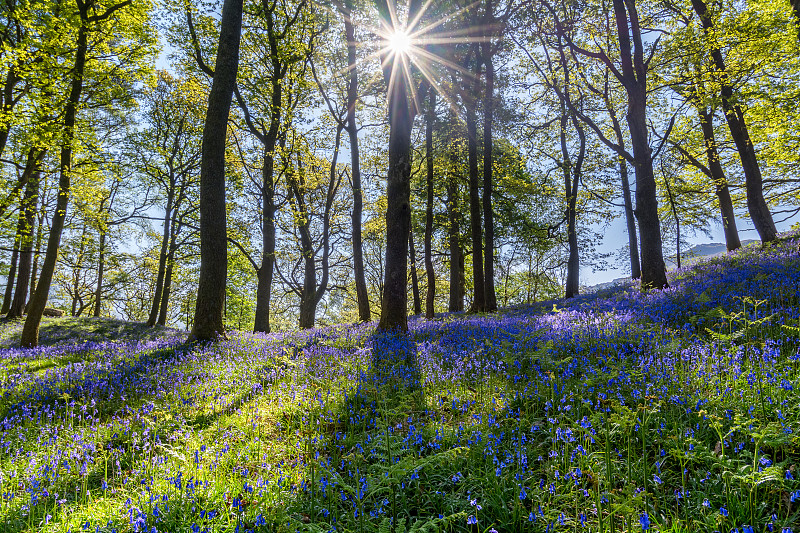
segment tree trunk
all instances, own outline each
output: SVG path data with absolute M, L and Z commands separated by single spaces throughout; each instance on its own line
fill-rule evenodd
M 385 271 L 381 313 L 378 329 L 383 330 L 397 329 L 407 332 L 407 246 L 411 212 L 410 207 L 411 137 L 413 117 L 408 96 L 407 82 L 404 75 L 398 74 L 390 85 L 389 98 L 389 116 L 390 130 L 388 152 L 387 191 Z
M 568 245 L 569 253 L 567 265 L 567 271 L 565 291 L 565 298 L 572 298 L 578 295 L 579 289 L 580 255 L 579 255 L 576 224 L 577 220 L 577 197 L 581 171 L 585 152 L 585 135 L 583 129 L 576 121 L 572 121 L 580 138 L 579 154 L 575 164 L 572 164 L 567 145 L 566 134 L 568 119 L 563 101 L 560 138 L 563 161 L 562 166 L 565 190 Z
M 721 164 L 714 135 L 712 114 L 705 109 L 698 107 L 706 152 L 710 173 L 715 186 L 715 190 L 719 203 L 727 250 L 731 251 L 742 247 L 738 233 L 732 201 L 729 190 L 728 183 Z
M 471 243 L 472 247 L 473 287 L 473 301 L 470 312 L 482 312 L 486 311 L 483 261 L 483 245 L 482 241 L 480 188 L 477 159 L 477 148 L 476 115 L 474 101 L 470 102 L 471 98 L 469 96 L 465 102 L 466 114 L 469 184 L 470 214 Z
M 166 269 L 163 286 L 162 297 L 160 304 L 160 308 L 157 325 L 165 326 L 168 318 L 169 302 L 171 294 L 171 287 L 174 269 L 175 253 L 177 249 L 176 240 L 177 233 L 173 232 L 170 242 L 169 253 L 167 259 Z
M 262 173 L 262 210 L 263 214 L 262 233 L 262 258 L 261 265 L 257 273 L 258 279 L 257 286 L 254 333 L 270 333 L 270 315 L 271 290 L 274 271 L 276 239 L 275 218 L 276 207 L 274 201 L 274 162 L 279 120 L 273 113 L 270 129 L 265 138 Z
M 649 145 L 646 115 L 647 108 L 646 97 L 647 88 L 646 83 L 647 66 L 645 61 L 638 16 L 633 0 L 613 0 L 620 50 L 623 81 L 628 99 L 628 111 L 627 120 L 631 136 L 636 176 L 636 213 L 639 223 L 641 246 L 642 287 L 646 289 L 655 288 L 660 289 L 668 286 L 664 261 L 651 149 Z M 636 43 L 635 50 L 631 46 L 631 35 Z M 630 28 L 627 22 L 630 17 Z
M 459 288 L 458 303 L 459 307 L 456 311 L 464 311 L 464 300 L 466 296 L 466 277 L 465 260 L 466 254 L 462 248 L 459 252 L 458 275 L 458 290 Z
M 416 258 L 413 234 L 413 228 L 409 233 L 408 245 L 409 249 L 409 256 L 412 284 L 413 306 L 414 315 L 421 315 L 421 304 L 419 283 L 416 266 Z
M 33 147 L 28 152 L 25 169 L 18 183 L 25 183 L 25 191 L 21 200 L 10 265 L 4 297 L 0 313 L 5 314 L 10 311 L 18 264 L 21 244 L 27 227 L 33 228 L 32 224 L 27 223 L 28 204 L 32 201 L 30 194 L 36 195 L 38 188 L 38 183 L 32 188 L 31 180 L 39 171 L 39 166 L 46 152 Z
M 790 4 L 794 13 L 795 17 L 795 21 L 794 22 L 797 28 L 798 40 L 800 40 L 800 0 L 790 0 Z
M 20 213 L 15 236 L 13 243 L 14 243 L 6 286 L 4 293 L 2 308 L 0 313 L 5 314 L 9 311 L 11 304 L 16 275 L 20 243 L 22 234 L 21 233 L 24 226 L 24 217 L 22 213 Z
M 274 272 L 276 240 L 275 217 L 276 210 L 275 199 L 275 173 L 274 173 L 276 150 L 281 123 L 283 99 L 282 71 L 277 38 L 272 20 L 273 13 L 269 13 L 267 19 L 268 37 L 270 48 L 270 56 L 273 68 L 273 76 L 271 80 L 271 98 L 269 116 L 269 126 L 262 138 L 263 148 L 262 184 L 261 184 L 263 220 L 262 225 L 262 258 L 261 265 L 257 273 L 258 277 L 254 329 L 255 333 L 268 333 L 270 329 L 270 308 L 272 283 Z M 285 141 L 281 141 L 282 148 Z
M 629 251 L 631 274 L 632 279 L 641 279 L 641 271 L 637 233 L 636 221 L 631 196 L 627 162 L 624 158 L 619 158 L 620 177 L 622 185 L 624 209 L 629 245 Z
M 449 224 L 448 233 L 450 260 L 449 279 L 450 283 L 448 312 L 463 311 L 463 283 L 461 273 L 463 269 L 463 260 L 460 242 L 460 219 L 457 162 L 457 155 L 451 145 L 451 162 L 447 184 L 447 203 Z
M 492 200 L 493 190 L 493 147 L 492 128 L 493 124 L 495 71 L 492 57 L 488 50 L 492 43 L 483 43 L 484 52 L 483 57 L 486 82 L 484 101 L 483 146 L 483 206 L 484 228 L 484 268 L 485 282 L 484 286 L 485 298 L 485 311 L 492 312 L 497 311 L 497 301 L 494 276 L 494 229 Z M 487 15 L 491 12 L 491 1 L 487 1 Z
M 734 102 L 734 92 L 728 76 L 721 50 L 717 47 L 712 47 L 709 52 L 713 61 L 714 69 L 717 79 L 721 86 L 721 100 L 724 113 L 730 132 L 738 151 L 745 176 L 747 203 L 750 216 L 763 243 L 774 241 L 777 237 L 777 232 L 773 219 L 763 195 L 763 185 L 761 172 L 754 148 L 747 127 L 742 108 Z M 692 0 L 693 7 L 701 21 L 706 36 L 715 36 L 714 22 L 703 0 Z
M 155 288 L 148 319 L 146 324 L 151 327 L 157 324 L 159 310 L 161 303 L 164 284 L 164 279 L 166 270 L 171 232 L 171 226 L 173 215 L 173 197 L 171 191 L 167 198 L 161 243 Z
M 301 238 L 301 250 L 303 261 L 304 280 L 301 290 L 301 297 L 299 313 L 299 328 L 308 329 L 314 326 L 317 302 L 316 295 L 316 265 L 312 239 L 310 231 L 310 223 L 305 203 L 302 196 L 304 188 L 293 183 L 292 187 L 295 200 L 295 219 L 303 221 L 297 225 Z M 287 177 L 287 181 L 291 179 Z
M 190 336 L 190 340 L 209 341 L 224 333 L 223 317 L 227 274 L 227 231 L 225 185 L 225 155 L 227 124 L 238 68 L 243 6 L 243 0 L 225 0 L 222 10 L 221 28 L 215 68 L 203 133 L 200 190 L 200 248 L 201 262 L 193 328 Z
M 314 326 L 317 307 L 327 289 L 329 274 L 330 236 L 330 219 L 338 184 L 336 169 L 343 126 L 340 124 L 336 131 L 334 152 L 330 164 L 328 185 L 325 206 L 322 219 L 323 227 L 322 243 L 323 253 L 321 264 L 322 276 L 317 286 L 315 253 L 313 240 L 311 235 L 310 218 L 305 197 L 307 188 L 302 166 L 298 162 L 299 178 L 295 178 L 292 173 L 287 174 L 287 181 L 289 185 L 289 199 L 295 213 L 295 219 L 300 221 L 297 227 L 301 237 L 301 249 L 304 266 L 304 282 L 300 292 L 301 296 L 299 320 L 299 327 L 304 330 Z
M 31 278 L 34 238 L 33 231 L 36 218 L 36 210 L 38 199 L 40 173 L 38 167 L 34 173 L 28 181 L 24 194 L 22 205 L 24 216 L 24 226 L 21 235 L 19 265 L 14 296 L 7 315 L 8 318 L 18 318 L 23 316 L 28 296 L 29 285 Z
M 637 233 L 635 214 L 632 203 L 627 161 L 623 157 L 619 157 L 619 162 L 620 176 L 623 194 L 623 201 L 629 245 L 629 251 L 631 270 L 631 279 L 641 279 L 641 271 Z M 612 124 L 616 137 L 616 141 L 620 148 L 625 149 L 625 141 L 620 124 L 617 118 L 616 113 L 611 102 L 607 101 L 609 113 L 612 120 Z
M 664 174 L 664 180 L 668 197 L 676 226 L 676 263 L 677 269 L 681 269 L 681 251 L 680 242 L 681 238 L 680 229 L 680 222 L 674 197 L 667 176 Z
M 12 65 L 6 73 L 6 78 L 3 84 L 2 91 L 0 91 L 0 115 L 9 118 L 0 122 L 0 158 L 6 146 L 12 122 L 10 119 L 13 108 L 15 104 L 14 93 L 14 89 L 17 83 L 22 80 L 16 73 L 15 69 Z
M 28 301 L 29 303 L 33 298 L 35 293 L 37 282 L 37 275 L 41 249 L 43 241 L 44 217 L 43 213 L 40 213 L 37 218 L 37 229 L 33 255 L 33 263 L 31 271 L 30 287 Z M 44 195 L 42 195 L 42 208 L 44 208 Z M 27 303 L 26 305 L 25 312 L 27 312 Z
M 81 311 L 83 308 L 83 301 L 80 294 L 80 290 L 81 272 L 83 268 L 83 262 L 86 251 L 86 236 L 87 228 L 85 222 L 82 229 L 81 238 L 75 265 L 73 269 L 72 289 L 73 293 L 71 309 L 71 316 L 75 317 L 79 316 Z
M 433 137 L 433 122 L 435 118 L 436 92 L 431 87 L 429 107 L 426 114 L 426 167 L 427 172 L 426 179 L 426 215 L 424 245 L 425 262 L 427 282 L 426 303 L 426 318 L 430 319 L 434 317 L 434 304 L 436 284 L 436 278 L 433 264 L 432 255 L 433 218 L 434 184 Z
M 69 97 L 66 104 L 64 118 L 63 143 L 60 156 L 60 171 L 56 206 L 52 221 L 44 260 L 35 293 L 30 303 L 20 341 L 21 347 L 33 347 L 38 346 L 39 328 L 44 310 L 46 306 L 55 268 L 70 195 L 72 164 L 72 156 L 77 108 L 81 98 L 88 45 L 88 10 L 90 6 L 84 3 L 79 4 L 81 23 L 78 31 L 76 53 Z
M 346 8 L 344 14 L 344 20 L 347 43 L 348 67 L 350 73 L 347 91 L 347 129 L 349 138 L 351 161 L 353 205 L 351 226 L 352 236 L 354 277 L 359 318 L 360 322 L 368 322 L 371 318 L 363 256 L 362 229 L 363 195 L 362 190 L 360 164 L 360 155 L 357 135 L 358 131 L 356 120 L 356 107 L 358 99 L 358 77 L 355 34 L 354 25 L 351 17 L 353 0 L 346 0 Z
M 104 278 L 106 244 L 107 234 L 105 230 L 102 230 L 100 236 L 98 259 L 97 281 L 95 290 L 93 316 L 96 317 L 100 317 L 102 306 L 102 293 Z

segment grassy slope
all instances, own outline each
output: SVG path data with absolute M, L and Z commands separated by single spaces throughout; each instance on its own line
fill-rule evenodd
M 155 327 L 149 327 L 142 323 L 125 321 L 106 318 L 66 317 L 59 318 L 43 317 L 40 329 L 40 343 L 44 346 L 59 344 L 82 342 L 101 342 L 113 340 L 127 342 L 135 340 L 151 340 L 163 337 L 177 336 L 182 333 L 172 329 L 159 326 Z M 18 347 L 24 320 L 4 320 L 0 321 L 0 348 Z
M 127 327 L 129 342 L 89 343 L 83 331 L 77 344 L 62 343 L 32 351 L 12 349 L 0 351 L 0 517 L 7 531 L 64 531 L 84 527 L 106 531 L 296 531 L 376 531 L 394 522 L 398 530 L 498 531 L 678 531 L 781 530 L 795 524 L 799 499 L 800 361 L 800 251 L 796 238 L 770 250 L 750 248 L 731 257 L 715 259 L 675 274 L 670 290 L 643 295 L 631 287 L 581 298 L 556 312 L 516 310 L 497 317 L 448 317 L 436 322 L 414 321 L 409 337 L 376 337 L 371 326 L 343 327 L 272 336 L 241 335 L 202 349 L 182 345 L 179 337 L 144 340 L 136 326 Z

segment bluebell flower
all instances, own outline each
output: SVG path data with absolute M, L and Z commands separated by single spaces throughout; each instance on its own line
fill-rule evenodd
M 640 515 L 639 520 L 643 531 L 649 530 L 650 528 L 650 520 L 648 514 L 645 512 Z

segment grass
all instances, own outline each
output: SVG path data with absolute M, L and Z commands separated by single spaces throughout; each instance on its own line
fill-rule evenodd
M 451 316 L 438 321 L 414 321 L 409 335 L 376 335 L 373 325 L 345 326 L 288 334 L 260 336 L 240 334 L 206 347 L 186 346 L 178 335 L 141 337 L 132 324 L 127 340 L 99 341 L 112 327 L 101 326 L 94 342 L 68 343 L 77 331 L 93 323 L 68 322 L 70 334 L 52 334 L 60 343 L 34 350 L 0 350 L 0 522 L 3 531 L 491 531 L 792 531 L 800 503 L 800 404 L 798 364 L 800 357 L 800 252 L 795 235 L 767 251 L 754 247 L 674 273 L 669 290 L 642 295 L 633 285 L 612 292 L 582 297 L 564 308 L 520 310 L 497 316 Z
M 40 328 L 40 345 L 67 344 L 74 344 L 78 342 L 100 342 L 112 340 L 121 341 L 144 340 L 152 340 L 164 337 L 181 335 L 179 331 L 160 326 L 148 327 L 144 323 L 132 322 L 106 318 L 68 317 L 59 318 L 43 317 Z M 0 348 L 19 347 L 19 339 L 25 319 L 2 320 L 0 322 Z

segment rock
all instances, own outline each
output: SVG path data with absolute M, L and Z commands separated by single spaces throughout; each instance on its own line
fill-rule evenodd
M 59 309 L 52 308 L 48 308 L 46 307 L 43 312 L 43 316 L 52 317 L 61 317 L 64 315 L 64 311 Z

